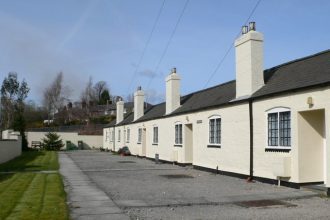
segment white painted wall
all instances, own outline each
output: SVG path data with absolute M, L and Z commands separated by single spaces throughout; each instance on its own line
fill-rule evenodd
M 219 170 L 249 175 L 249 116 L 248 103 L 243 103 L 211 110 L 204 111 L 171 117 L 166 117 L 159 119 L 114 128 L 117 129 L 125 129 L 129 127 L 131 131 L 129 143 L 120 142 L 116 142 L 116 149 L 125 145 L 129 147 L 132 153 L 136 155 L 142 155 L 142 144 L 137 143 L 138 128 L 145 128 L 146 136 L 146 156 L 152 158 L 159 153 L 160 159 L 168 161 L 173 161 L 176 154 L 179 163 L 191 163 L 190 159 L 186 157 L 185 147 L 189 144 L 190 140 L 186 139 L 187 132 L 183 131 L 183 143 L 182 147 L 174 147 L 175 130 L 174 129 L 175 123 L 180 122 L 184 125 L 189 124 L 193 124 L 193 145 L 193 157 L 192 164 L 200 166 L 214 169 L 218 166 Z M 284 95 L 256 101 L 253 104 L 254 132 L 254 175 L 260 177 L 276 179 L 275 173 L 283 162 L 290 162 L 290 176 L 289 181 L 298 183 L 307 181 L 303 177 L 305 174 L 303 169 L 299 171 L 299 167 L 303 167 L 304 161 L 299 161 L 299 155 L 307 152 L 303 152 L 298 144 L 298 112 L 319 109 L 325 109 L 326 132 L 325 136 L 324 163 L 324 167 L 325 179 L 327 186 L 330 186 L 330 139 L 329 131 L 330 121 L 330 87 L 295 93 L 291 93 L 290 96 Z M 267 142 L 267 111 L 276 107 L 283 107 L 290 108 L 291 112 L 291 128 L 292 144 L 290 152 L 266 152 Z M 221 137 L 222 135 L 221 148 L 208 148 L 209 129 L 208 118 L 214 115 L 219 115 L 222 120 Z M 153 131 L 153 126 L 158 126 L 159 140 L 158 145 L 152 145 Z M 313 97 L 314 106 L 307 105 L 307 97 Z M 319 163 L 310 163 L 310 166 L 316 165 Z M 308 180 L 314 182 L 312 178 Z M 109 143 L 111 147 L 113 143 Z
M 71 143 L 77 146 L 78 146 L 78 141 L 83 141 L 84 145 L 84 148 L 93 148 L 91 147 L 99 148 L 103 146 L 103 135 L 78 135 L 78 133 L 74 132 L 56 132 L 60 137 L 65 145 L 66 141 L 71 141 Z M 27 132 L 27 137 L 28 145 L 31 146 L 31 142 L 34 141 L 42 141 L 42 140 L 48 132 Z
M 143 156 L 142 147 L 144 143 L 137 143 L 138 137 L 138 128 L 145 129 L 146 156 L 150 158 L 155 158 L 155 154 L 159 154 L 160 160 L 172 161 L 176 161 L 180 163 L 192 163 L 196 165 L 215 169 L 217 167 L 222 170 L 244 174 L 248 174 L 249 170 L 249 134 L 248 105 L 243 104 L 215 110 L 206 111 L 173 117 L 169 117 L 140 123 L 134 123 L 127 126 L 116 127 L 115 129 L 125 130 L 128 126 L 131 131 L 130 143 L 125 143 L 116 141 L 117 149 L 125 145 L 129 147 L 133 155 Z M 216 148 L 208 148 L 208 135 L 209 123 L 208 118 L 215 115 L 220 115 L 222 119 L 222 145 L 220 149 Z M 175 123 L 180 122 L 183 124 L 183 142 L 182 147 L 175 146 Z M 153 126 L 158 126 L 159 141 L 158 145 L 153 145 Z M 188 124 L 192 124 L 192 135 L 186 129 Z M 186 152 L 186 148 L 193 149 L 192 157 Z M 197 120 L 202 121 L 202 123 L 196 124 Z M 235 137 L 239 134 L 240 138 Z M 187 134 L 191 137 L 188 139 Z
M 0 140 L 0 164 L 8 161 L 12 159 L 21 155 L 22 151 L 22 141 L 20 136 L 19 135 L 18 139 L 4 140 Z
M 257 101 L 253 104 L 254 112 L 253 110 L 254 124 L 254 175 L 256 176 L 275 179 L 277 177 L 274 175 L 272 167 L 280 160 L 284 157 L 291 157 L 291 178 L 288 180 L 295 183 L 306 182 L 302 177 L 305 170 L 301 170 L 301 177 L 299 174 L 299 167 L 303 166 L 304 161 L 299 161 L 299 155 L 305 153 L 300 148 L 298 140 L 299 138 L 299 129 L 298 116 L 299 112 L 320 109 L 325 109 L 327 113 L 330 109 L 330 104 L 329 100 L 330 94 L 330 87 L 322 88 L 296 93 L 291 93 L 290 96 L 285 95 Z M 291 150 L 289 153 L 279 152 L 265 152 L 265 148 L 267 147 L 267 110 L 274 108 L 275 107 L 286 107 L 291 109 Z M 330 147 L 329 134 L 327 138 L 324 151 L 326 152 Z M 308 106 L 307 101 L 308 97 L 313 97 L 314 106 Z M 329 133 L 329 128 L 330 124 L 328 120 L 325 126 L 326 126 L 325 130 Z M 330 168 L 327 171 L 327 176 L 330 176 Z M 330 160 L 329 153 L 326 160 L 326 161 Z M 313 166 L 313 162 L 309 165 Z M 329 167 L 329 164 L 324 166 Z M 316 161 L 315 165 L 319 163 Z
M 19 135 L 20 135 L 19 132 L 9 129 L 7 130 L 2 131 L 2 139 L 4 139 L 17 140 Z
M 325 183 L 326 187 L 330 187 L 330 129 L 330 107 L 328 107 L 325 111 L 325 124 L 326 122 L 325 129 L 325 141 L 324 160 L 324 167 L 325 179 Z

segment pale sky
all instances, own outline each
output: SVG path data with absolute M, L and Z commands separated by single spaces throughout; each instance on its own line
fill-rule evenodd
M 63 71 L 66 84 L 73 89 L 72 99 L 76 100 L 91 75 L 94 82 L 101 80 L 107 81 L 113 94 L 125 97 L 141 85 L 149 95 L 149 101 L 155 104 L 163 100 L 165 92 L 165 77 L 173 66 L 181 76 L 181 91 L 182 95 L 235 79 L 235 56 L 233 48 L 208 85 L 205 84 L 230 46 L 258 0 L 190 0 L 168 48 L 164 55 L 164 50 L 187 0 L 166 0 L 158 21 L 139 67 L 137 67 L 156 18 L 164 0 L 18 0 L 0 0 L 0 7 L 0 78 L 1 82 L 10 71 L 17 72 L 20 80 L 25 78 L 31 88 L 29 98 L 39 103 L 42 98 L 42 91 L 54 78 L 56 73 Z M 262 0 L 250 20 L 256 22 L 257 30 L 263 33 L 265 38 L 264 51 L 264 67 L 268 68 L 285 62 L 325 50 L 330 49 L 330 0 Z M 164 57 L 155 71 L 163 53 Z M 133 77 L 135 70 L 137 74 Z

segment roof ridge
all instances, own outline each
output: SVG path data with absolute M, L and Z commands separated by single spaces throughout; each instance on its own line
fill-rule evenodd
M 329 53 L 330 51 L 330 49 L 328 49 L 323 51 L 310 55 L 300 58 L 295 59 L 278 65 L 264 70 L 264 72 L 266 72 L 270 70 L 277 69 L 279 68 L 293 63 L 302 61 L 308 59 L 318 56 L 323 55 L 321 54 Z

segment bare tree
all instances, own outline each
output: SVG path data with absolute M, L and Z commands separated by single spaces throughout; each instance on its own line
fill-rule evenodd
M 52 118 L 53 119 L 54 119 L 55 112 L 56 113 L 60 111 L 60 109 L 64 107 L 66 102 L 69 101 L 70 89 L 66 86 L 65 88 L 63 85 L 63 73 L 59 72 L 56 76 L 53 82 L 44 90 L 43 99 L 43 104 L 46 109 L 47 109 L 48 113 L 48 119 Z
M 93 87 L 93 82 L 92 77 L 89 77 L 89 80 L 85 88 L 81 94 L 81 99 L 82 103 L 84 102 L 87 104 L 85 105 L 89 105 L 93 102 L 97 100 L 96 99 L 95 91 Z
M 108 87 L 105 81 L 100 81 L 96 83 L 93 88 L 94 88 L 95 94 L 98 102 L 100 102 L 102 93 L 107 90 L 108 91 L 109 91 Z

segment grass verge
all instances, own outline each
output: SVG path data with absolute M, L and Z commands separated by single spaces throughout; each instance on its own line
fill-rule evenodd
M 24 152 L 21 157 L 15 159 L 4 164 L 0 165 L 0 171 L 26 171 L 24 172 L 13 173 L 7 174 L 0 174 L 0 219 L 68 219 L 68 208 L 66 204 L 66 196 L 62 182 L 61 177 L 58 173 L 45 174 L 45 173 L 30 172 L 28 171 L 45 170 L 57 170 L 59 166 L 56 152 Z
M 59 169 L 58 158 L 57 152 L 51 151 L 30 151 L 26 152 L 23 152 L 21 156 L 14 159 L 6 163 L 2 164 L 0 164 L 0 172 L 9 171 L 31 171 L 52 170 L 57 170 Z

